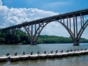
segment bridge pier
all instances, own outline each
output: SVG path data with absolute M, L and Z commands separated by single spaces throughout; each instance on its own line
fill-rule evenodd
M 37 43 L 37 41 L 30 41 L 31 46 L 32 45 L 36 45 Z
M 79 46 L 79 40 L 78 39 L 74 39 L 73 44 L 73 46 Z
M 49 17 L 36 20 L 27 22 L 24 22 L 24 23 L 9 27 L 5 28 L 4 28 L 1 30 L 6 32 L 6 35 L 10 33 L 10 34 L 15 35 L 16 35 L 16 32 L 18 28 L 23 28 L 27 31 L 26 32 L 28 35 L 30 39 L 30 43 L 31 45 L 36 44 L 36 43 L 38 39 L 38 37 L 43 29 L 48 23 L 52 22 L 56 22 L 57 21 L 61 24 L 63 25 L 70 35 L 73 40 L 73 44 L 74 46 L 78 46 L 79 44 L 79 40 L 81 37 L 84 31 L 88 25 L 88 19 L 83 19 L 87 17 L 88 17 L 88 9 L 83 9 L 85 10 L 81 10 L 73 12 L 62 14 Z

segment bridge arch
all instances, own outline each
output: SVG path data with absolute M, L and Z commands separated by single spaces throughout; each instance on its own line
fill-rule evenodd
M 78 34 L 77 38 L 80 39 L 84 31 L 88 25 L 88 20 L 86 20 L 86 21 L 81 28 Z
M 30 39 L 31 44 L 33 44 L 37 41 L 38 37 L 45 26 L 49 23 L 53 21 L 57 21 L 61 24 L 63 25 L 70 35 L 73 40 L 74 44 L 72 45 L 77 45 L 75 46 L 79 45 L 79 40 L 82 35 L 88 24 L 88 19 L 84 24 L 85 19 L 84 18 L 88 16 L 88 9 L 83 9 L 85 10 L 80 10 L 68 13 L 61 14 L 53 16 L 40 19 L 32 21 L 24 22 L 24 23 L 12 26 L 10 27 L 4 28 L 1 30 L 6 32 L 7 35 L 9 30 L 12 31 L 13 34 L 15 29 L 15 31 L 19 28 L 24 27 L 26 31 L 31 38 L 30 37 L 31 41 Z M 77 20 L 80 20 L 80 25 L 81 29 L 79 29 L 78 23 L 79 21 Z M 72 22 L 71 20 L 72 18 Z
M 72 32 L 72 30 L 65 23 L 63 23 L 63 21 L 60 21 L 59 20 L 54 22 L 59 22 L 65 28 L 71 37 L 73 41 L 74 45 L 79 45 L 79 40 L 81 37 L 84 31 L 88 25 L 88 20 L 83 25 L 75 37 L 75 33 L 74 32 Z M 34 36 L 35 41 L 34 42 L 37 42 L 38 38 L 42 30 L 43 30 L 46 25 L 48 25 L 49 23 L 53 22 L 52 20 L 51 22 L 45 22 L 45 24 L 39 27 L 40 28 L 41 27 L 41 29 L 39 31 L 37 36 L 35 40 L 35 36 Z M 36 35 L 37 32 L 35 34 Z M 75 26 L 72 26 L 75 27 Z M 38 31 L 38 30 L 37 30 Z
M 54 22 L 57 22 L 60 23 L 65 28 L 73 40 L 74 39 L 74 34 L 72 33 L 71 29 L 68 28 L 68 26 L 65 25 L 63 22 L 60 21 L 54 21 Z M 51 23 L 51 22 L 47 22 L 41 27 L 41 30 L 38 33 L 36 40 L 35 40 L 35 43 L 38 40 L 38 38 L 43 29 L 44 29 L 44 27 L 46 27 L 49 23 Z M 35 37 L 35 35 L 34 36 Z M 53 21 L 52 21 L 53 22 Z M 39 27 L 40 28 L 40 27 Z M 37 31 L 38 31 L 38 30 Z

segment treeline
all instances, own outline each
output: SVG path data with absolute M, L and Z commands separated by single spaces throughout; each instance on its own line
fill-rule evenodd
M 16 35 L 8 34 L 7 36 L 6 33 L 5 33 L 0 30 L 0 44 L 30 44 L 30 39 L 29 39 L 27 34 L 24 32 L 20 30 L 17 30 L 16 34 L 17 33 Z
M 20 30 L 17 30 L 16 34 L 17 33 L 16 35 L 8 34 L 7 36 L 5 33 L 0 30 L 0 44 L 25 44 L 23 45 L 28 44 L 30 44 L 30 37 L 24 32 Z M 67 37 L 53 36 L 44 35 L 40 35 L 38 39 L 37 44 L 40 44 L 49 43 L 47 44 L 52 43 L 72 43 L 73 42 L 72 39 L 73 38 Z M 88 41 L 88 39 L 82 38 L 80 40 L 81 43 L 87 43 Z
M 55 36 L 42 35 L 40 36 L 39 37 L 38 42 L 41 43 L 73 43 L 73 41 L 71 37 L 67 37 Z M 78 41 L 81 43 L 88 43 L 88 39 L 82 38 Z

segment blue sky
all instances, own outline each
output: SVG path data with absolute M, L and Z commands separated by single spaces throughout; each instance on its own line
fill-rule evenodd
M 68 12 L 78 10 L 88 8 L 88 0 L 1 0 L 3 1 L 3 5 L 7 5 L 10 9 L 11 7 L 18 8 L 36 8 L 40 9 L 45 10 L 56 12 L 63 13 L 64 12 Z
M 73 11 L 80 10 L 88 8 L 88 0 L 0 0 L 0 28 L 6 27 L 22 23 L 22 22 L 29 21 L 42 18 L 58 14 L 60 14 Z M 46 35 L 44 34 L 49 35 L 53 35 L 62 36 L 69 37 L 69 34 L 68 33 L 63 26 L 58 23 L 52 22 L 54 23 L 51 23 L 44 28 L 41 34 Z M 87 36 L 88 34 L 88 27 L 84 32 L 82 36 L 82 37 L 87 38 L 88 38 Z M 56 29 L 59 28 L 61 29 Z

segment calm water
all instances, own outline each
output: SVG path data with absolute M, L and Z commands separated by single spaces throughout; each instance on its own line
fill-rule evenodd
M 58 51 L 64 50 L 65 51 L 69 49 L 81 49 L 88 48 L 88 43 L 84 44 L 83 43 L 79 45 L 81 46 L 74 46 L 71 44 L 41 44 L 32 46 L 30 45 L 0 45 L 0 55 L 3 55 L 7 53 L 8 52 L 13 55 L 15 52 L 18 52 L 18 54 L 22 54 L 23 51 L 27 52 L 25 53 L 30 53 L 32 50 L 35 54 L 36 53 L 39 51 L 42 53 L 45 51 L 49 52 L 53 50 L 53 51 L 60 50 Z M 0 66 L 88 66 L 88 55 L 83 55 L 85 56 L 79 56 L 75 57 L 77 56 L 73 57 L 61 58 L 48 59 L 38 60 L 29 60 L 25 61 L 13 62 L 9 62 L 11 61 L 0 63 Z

